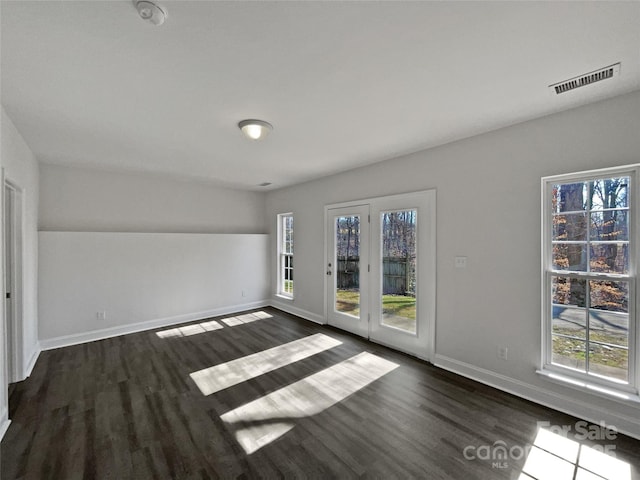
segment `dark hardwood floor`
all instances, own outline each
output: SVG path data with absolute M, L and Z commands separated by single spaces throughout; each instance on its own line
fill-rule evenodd
M 640 442 L 619 434 L 613 439 L 575 442 L 574 429 L 559 446 L 538 434 L 538 422 L 574 428 L 579 420 L 447 372 L 420 361 L 331 328 L 319 326 L 269 308 L 258 313 L 224 317 L 42 352 L 30 378 L 10 388 L 10 427 L 1 444 L 1 479 L 70 479 L 343 478 L 507 479 L 516 478 L 581 478 L 583 466 L 616 480 L 640 478 Z M 613 448 L 617 459 L 610 465 L 592 449 Z M 500 456 L 500 447 L 506 447 L 507 456 Z

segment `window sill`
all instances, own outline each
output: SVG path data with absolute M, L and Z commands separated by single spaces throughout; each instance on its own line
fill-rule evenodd
M 548 370 L 536 370 L 537 374 L 554 383 L 558 384 L 607 399 L 612 400 L 628 405 L 640 407 L 640 396 L 636 393 L 620 390 L 610 387 L 602 386 L 596 383 L 592 383 Z
M 274 295 L 279 298 L 277 299 L 293 302 L 294 298 L 293 296 L 289 296 L 277 293 L 277 294 Z

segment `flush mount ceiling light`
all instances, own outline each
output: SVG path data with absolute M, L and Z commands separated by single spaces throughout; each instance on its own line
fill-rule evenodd
M 272 125 L 265 121 L 253 119 L 244 120 L 238 123 L 238 127 L 241 129 L 245 136 L 252 140 L 259 140 L 267 136 L 273 129 Z
M 166 9 L 160 6 L 153 2 L 146 0 L 134 0 L 134 3 L 139 15 L 143 20 L 147 21 L 156 26 L 162 25 L 166 19 L 167 15 Z

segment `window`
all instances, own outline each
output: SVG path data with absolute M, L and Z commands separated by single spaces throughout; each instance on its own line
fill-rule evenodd
M 292 213 L 278 215 L 278 261 L 279 265 L 278 284 L 278 294 L 288 297 L 293 297 L 293 215 Z
M 591 385 L 602 385 L 614 390 L 637 393 L 637 346 L 635 294 L 638 257 L 635 253 L 637 248 L 636 232 L 638 200 L 637 166 L 543 178 L 543 247 L 544 357 L 543 371 L 556 372 Z

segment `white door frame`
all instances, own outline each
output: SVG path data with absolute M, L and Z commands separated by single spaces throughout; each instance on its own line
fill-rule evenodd
M 24 193 L 23 189 L 13 182 L 5 177 L 3 168 L 2 175 L 2 236 L 3 252 L 2 261 L 3 271 L 2 280 L 3 288 L 2 295 L 4 299 L 3 317 L 5 322 L 7 378 L 9 384 L 23 379 L 23 286 L 23 221 Z M 11 293 L 10 306 L 7 305 L 6 293 Z M 11 234 L 11 243 L 7 246 L 6 237 Z M 11 199 L 10 204 L 6 202 L 8 195 Z
M 376 229 L 379 225 L 379 219 L 374 218 L 382 211 L 392 208 L 420 208 L 418 223 L 419 235 L 422 240 L 418 253 L 419 298 L 418 302 L 419 314 L 422 318 L 422 324 L 419 328 L 419 337 L 420 345 L 416 349 L 416 342 L 411 342 L 408 335 L 402 332 L 398 335 L 386 326 L 380 327 L 381 321 L 376 315 L 381 315 L 379 308 L 371 308 L 376 301 L 375 294 L 380 289 L 370 288 L 368 312 L 370 312 L 369 332 L 367 338 L 373 341 L 430 361 L 435 353 L 436 301 L 436 190 L 426 190 L 416 192 L 357 200 L 328 205 L 324 207 L 325 223 L 324 268 L 329 263 L 327 224 L 331 209 L 361 205 L 369 205 L 371 218 L 370 229 L 370 259 L 372 275 L 370 285 L 378 281 L 373 263 L 378 262 L 373 256 L 377 251 L 374 247 L 374 243 L 379 241 Z M 324 280 L 324 322 L 329 323 L 328 301 L 329 297 L 328 281 Z M 388 331 L 389 335 L 375 333 Z

